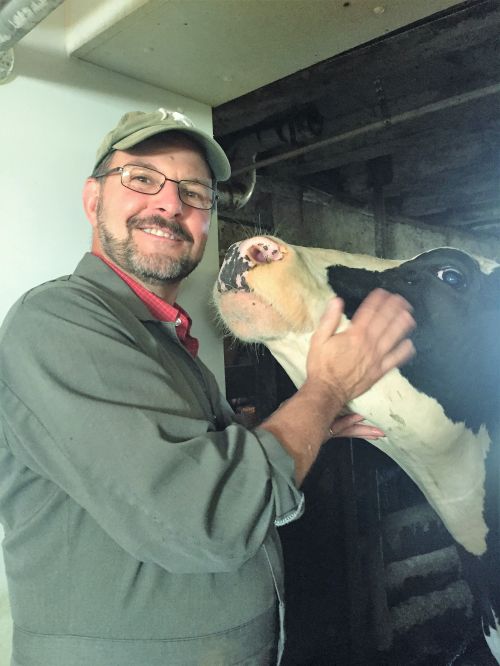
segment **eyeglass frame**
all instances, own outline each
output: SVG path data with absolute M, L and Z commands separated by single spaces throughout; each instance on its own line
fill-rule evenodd
M 101 174 L 96 174 L 92 176 L 96 179 L 106 177 L 110 175 L 120 174 L 121 185 L 127 189 L 142 194 L 153 196 L 161 191 L 167 181 L 175 183 L 177 186 L 178 195 L 182 203 L 198 210 L 212 210 L 218 201 L 218 196 L 216 186 L 215 188 L 195 180 L 189 179 L 185 179 L 177 180 L 169 178 L 164 174 L 156 169 L 138 164 L 128 163 L 119 167 L 115 167 Z M 157 173 L 163 177 L 164 179 L 159 188 L 154 192 L 142 192 L 126 185 L 123 182 L 123 176 L 124 170 L 128 167 L 136 167 Z M 209 208 L 202 208 L 198 206 L 194 206 L 183 199 L 181 195 L 180 184 L 182 183 L 196 183 L 205 187 L 213 192 L 212 202 Z

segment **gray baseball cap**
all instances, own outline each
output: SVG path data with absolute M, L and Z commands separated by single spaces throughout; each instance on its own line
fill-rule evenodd
M 217 181 L 225 181 L 230 177 L 231 169 L 229 161 L 222 147 L 208 134 L 197 128 L 189 118 L 180 112 L 160 108 L 153 112 L 134 111 L 123 115 L 117 126 L 106 135 L 97 152 L 95 167 L 113 150 L 126 150 L 157 134 L 174 130 L 185 134 L 189 136 L 202 147 L 209 165 Z

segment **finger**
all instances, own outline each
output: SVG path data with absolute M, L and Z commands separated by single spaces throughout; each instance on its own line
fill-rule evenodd
M 356 424 L 335 434 L 333 438 L 349 437 L 353 437 L 357 438 L 374 440 L 385 436 L 384 432 L 378 428 L 371 426 L 363 424 Z
M 385 290 L 380 288 L 376 288 L 367 295 L 361 303 L 352 317 L 352 321 L 362 325 L 368 325 L 371 320 L 378 314 L 386 301 L 390 298 L 391 294 Z
M 392 294 L 382 289 L 376 289 L 368 295 L 357 310 L 352 319 L 352 323 L 363 328 L 366 328 L 374 338 L 383 335 L 388 326 L 396 322 L 401 318 L 402 322 L 415 324 L 411 315 L 412 307 L 403 297 L 397 294 Z
M 356 424 L 364 420 L 363 416 L 358 414 L 352 413 L 336 418 L 333 422 L 330 427 L 330 433 L 336 434 Z
M 385 321 L 385 329 L 383 321 L 378 329 L 375 324 L 370 331 L 370 335 L 375 336 L 371 339 L 377 339 L 377 348 L 382 354 L 386 354 L 390 352 L 402 342 L 416 327 L 416 323 L 411 314 L 407 310 L 403 309 L 395 312 Z
M 316 341 L 325 341 L 333 335 L 339 326 L 344 309 L 344 303 L 342 299 L 337 296 L 329 301 L 313 336 Z
M 415 328 L 416 324 L 411 313 L 411 305 L 403 298 L 396 294 L 389 294 L 380 290 L 371 294 L 372 298 L 366 303 L 366 312 L 361 314 L 360 319 L 353 321 L 353 325 L 363 327 L 368 337 L 373 343 L 378 351 L 383 355 L 389 352 L 403 340 Z M 375 313 L 374 307 L 378 308 Z
M 374 426 L 362 422 L 365 420 L 363 416 L 359 414 L 353 413 L 338 418 L 330 425 L 330 434 L 334 437 L 367 437 L 372 438 L 385 436 L 382 430 Z
M 399 367 L 407 362 L 415 355 L 416 351 L 414 346 L 411 340 L 405 339 L 395 346 L 393 350 L 385 355 L 381 363 L 381 370 L 383 374 L 396 367 Z

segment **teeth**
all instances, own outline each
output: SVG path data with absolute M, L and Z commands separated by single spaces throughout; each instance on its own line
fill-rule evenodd
M 177 240 L 176 236 L 169 232 L 165 231 L 155 228 L 143 228 L 142 231 L 149 234 L 166 238 L 173 240 Z

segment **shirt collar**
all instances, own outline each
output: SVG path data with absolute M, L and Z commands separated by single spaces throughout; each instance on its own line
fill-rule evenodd
M 171 305 L 146 288 L 123 271 L 108 259 L 98 254 L 93 255 L 102 260 L 109 267 L 123 280 L 145 305 L 153 316 L 160 321 L 165 322 L 174 323 L 177 335 L 180 341 L 186 348 L 193 357 L 196 357 L 199 349 L 199 341 L 190 335 L 192 320 L 184 309 L 176 303 Z

